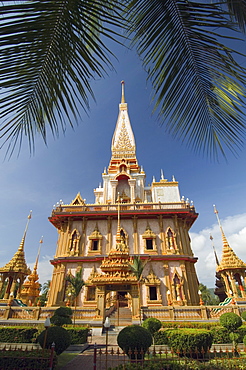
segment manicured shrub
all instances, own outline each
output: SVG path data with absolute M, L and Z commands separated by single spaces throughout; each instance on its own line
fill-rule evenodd
M 192 357 L 196 358 L 197 357 L 202 357 L 210 349 L 212 345 L 213 339 L 211 332 L 205 329 L 175 329 L 171 330 L 167 330 L 168 346 L 175 352 L 183 356 Z
M 231 332 L 235 331 L 237 329 L 242 325 L 242 321 L 241 317 L 236 314 L 232 312 L 228 313 L 225 313 L 220 316 L 220 324 L 224 327 Z
M 142 326 L 150 332 L 153 337 L 154 333 L 158 332 L 158 331 L 162 326 L 162 325 L 161 321 L 155 318 L 148 318 L 143 322 Z
M 209 331 L 212 333 L 213 337 L 213 343 L 216 344 L 231 343 L 231 341 L 229 337 L 229 333 L 227 329 L 221 326 L 217 326 L 213 328 Z
M 66 327 L 66 329 L 68 332 L 70 336 L 71 340 L 71 344 L 82 344 L 87 342 L 87 337 L 89 329 L 84 327 L 70 327 L 72 328 Z
M 13 327 L 0 327 L 0 342 L 11 343 L 31 343 L 33 338 L 35 334 L 39 330 L 36 328 L 28 327 L 22 326 L 24 327 L 15 326 Z
M 0 350 L 0 369 L 9 369 L 7 370 L 15 369 L 13 370 L 20 369 L 30 369 L 45 370 L 49 368 L 50 356 L 50 351 L 44 350 L 46 351 L 40 350 L 29 351 L 15 350 Z M 57 357 L 55 354 L 53 364 L 53 369 L 57 362 Z
M 47 329 L 47 333 L 46 342 L 45 348 L 51 348 L 52 343 L 54 342 L 55 344 L 55 350 L 57 355 L 61 354 L 64 351 L 68 348 L 71 343 L 71 338 L 67 330 L 61 327 L 57 326 L 52 326 Z M 40 333 L 40 334 L 37 339 L 38 342 L 43 349 L 44 344 L 45 334 L 46 330 L 45 330 Z
M 54 314 L 51 318 L 50 320 L 53 325 L 61 326 L 66 325 L 72 324 L 72 318 L 71 320 L 72 313 L 72 309 L 69 307 L 65 307 L 65 306 L 63 307 L 59 307 L 59 308 L 55 310 Z
M 154 333 L 154 343 L 158 345 L 166 345 L 168 344 L 167 331 L 168 330 L 160 330 L 158 332 Z
M 246 311 L 243 311 L 241 314 L 241 318 L 245 321 L 246 321 Z
M 151 346 L 152 342 L 152 337 L 148 330 L 140 326 L 136 325 L 132 325 L 126 327 L 120 331 L 117 338 L 117 342 L 119 346 L 131 359 L 135 359 L 137 356 L 137 359 L 142 359 L 148 348 Z M 133 353 L 137 351 L 137 354 Z

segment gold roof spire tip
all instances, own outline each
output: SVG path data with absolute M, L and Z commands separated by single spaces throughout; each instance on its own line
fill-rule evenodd
M 122 92 L 121 103 L 125 103 L 124 87 L 125 82 L 124 81 L 124 80 L 121 81 L 122 88 Z

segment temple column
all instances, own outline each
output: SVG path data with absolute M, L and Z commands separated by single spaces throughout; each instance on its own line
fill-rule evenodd
M 160 245 L 161 252 L 162 254 L 166 254 L 165 236 L 164 234 L 163 223 L 163 218 L 161 214 L 158 218 L 159 222 L 160 235 L 161 243 L 161 247 Z
M 130 188 L 131 199 L 131 203 L 134 203 L 135 199 L 135 190 L 136 180 L 134 179 L 129 179 L 128 181 Z
M 108 254 L 112 247 L 112 217 L 110 216 L 108 216 L 107 221 L 107 235 L 106 254 Z
M 116 193 L 116 189 L 118 182 L 118 180 L 110 180 L 112 191 L 112 204 L 115 204 L 117 199 Z
M 97 298 L 97 302 L 98 316 L 104 318 L 105 306 L 105 286 L 97 286 L 96 293 Z
M 139 299 L 140 299 L 138 291 L 138 286 L 136 285 L 132 285 L 131 288 L 132 305 L 132 316 L 136 318 L 139 316 Z
M 133 252 L 134 254 L 138 254 L 139 252 L 138 238 L 137 227 L 137 216 L 135 216 L 131 219 L 133 219 L 133 244 L 134 242 L 133 248 Z

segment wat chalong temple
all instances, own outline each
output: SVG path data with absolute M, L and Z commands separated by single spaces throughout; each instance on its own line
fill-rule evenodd
M 124 82 L 122 82 L 121 100 L 118 117 L 112 140 L 111 157 L 108 167 L 102 174 L 102 184 L 94 190 L 95 200 L 94 204 L 88 204 L 79 192 L 70 204 L 60 204 L 55 207 L 49 220 L 58 231 L 57 250 L 51 263 L 54 266 L 47 306 L 59 306 L 71 301 L 69 294 L 69 286 L 65 276 L 74 275 L 82 269 L 82 275 L 85 285 L 77 298 L 77 307 L 96 310 L 98 319 L 117 302 L 119 306 L 125 306 L 133 318 L 138 316 L 138 307 L 159 308 L 166 306 L 199 306 L 198 281 L 195 266 L 198 258 L 194 256 L 191 246 L 189 231 L 198 216 L 192 203 L 180 197 L 179 184 L 174 177 L 170 180 L 165 178 L 162 171 L 159 180 L 154 180 L 147 187 L 145 182 L 146 176 L 142 166 L 138 165 L 135 140 L 128 112 L 128 107 L 125 101 Z M 141 280 L 130 270 L 135 257 L 139 258 L 144 267 Z

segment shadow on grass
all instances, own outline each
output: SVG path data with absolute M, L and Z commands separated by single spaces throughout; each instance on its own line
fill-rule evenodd
M 58 356 L 58 362 L 56 368 L 55 366 L 55 370 L 57 370 L 61 369 L 69 362 L 80 353 L 76 353 L 64 352 Z

